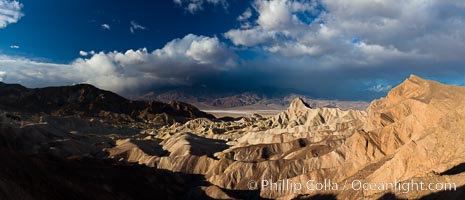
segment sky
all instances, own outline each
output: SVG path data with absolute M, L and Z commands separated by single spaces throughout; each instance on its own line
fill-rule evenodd
M 77 1 L 45 0 L 0 0 L 0 82 L 19 83 L 28 87 L 43 87 L 86 83 L 127 96 L 138 95 L 162 88 L 191 87 L 211 88 L 217 91 L 243 91 L 264 88 L 285 89 L 324 99 L 357 100 L 369 100 L 381 97 L 411 74 L 455 85 L 465 85 L 465 2 L 452 0 L 287 0 L 164 0 L 160 1 L 138 0 L 129 1 L 117 0 L 81 0 Z

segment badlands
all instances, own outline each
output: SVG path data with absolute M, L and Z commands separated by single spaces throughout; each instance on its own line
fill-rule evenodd
M 386 97 L 373 101 L 366 110 L 342 110 L 338 108 L 313 108 L 299 98 L 294 99 L 286 110 L 270 117 L 264 117 L 256 114 L 239 118 L 216 118 L 187 104 L 176 102 L 168 104 L 151 101 L 130 101 L 110 92 L 101 90 L 89 85 L 83 85 L 38 89 L 28 89 L 18 85 L 0 84 L 0 109 L 2 113 L 0 128 L 0 160 L 0 199 L 154 199 L 158 198 L 169 199 L 420 199 L 465 199 L 465 87 L 450 86 L 411 75 L 408 79 L 390 91 Z M 455 187 L 419 189 L 398 187 L 412 182 Z

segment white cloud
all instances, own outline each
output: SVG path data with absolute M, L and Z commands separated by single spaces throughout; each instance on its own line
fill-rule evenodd
M 227 1 L 228 0 L 173 0 L 174 3 L 179 6 L 186 7 L 184 8 L 192 14 L 193 14 L 204 9 L 204 5 L 206 4 L 210 4 L 215 6 L 219 5 L 223 7 L 226 11 L 229 5 Z
M 0 29 L 5 28 L 8 24 L 17 23 L 20 19 L 20 18 L 24 16 L 23 12 L 21 11 L 24 5 L 17 1 L 4 0 L 0 0 Z
M 91 56 L 96 54 L 97 53 L 93 50 L 89 51 L 85 51 L 81 50 L 80 52 L 79 50 L 79 55 L 83 57 Z
M 322 50 L 319 46 L 308 46 L 304 44 L 297 42 L 285 42 L 283 43 L 275 46 L 265 47 L 265 49 L 269 51 L 274 53 L 278 53 L 287 57 L 298 57 L 304 55 L 317 55 L 321 54 Z
M 265 30 L 275 30 L 281 28 L 287 28 L 291 24 L 292 10 L 291 4 L 287 1 L 257 1 L 256 6 L 257 12 L 261 14 L 258 16 L 257 23 Z
M 249 8 L 248 8 L 236 19 L 240 21 L 248 20 L 252 15 L 252 10 Z
M 368 91 L 377 92 L 386 92 L 391 90 L 392 89 L 392 85 L 373 85 L 372 87 L 368 88 Z
M 226 33 L 225 34 L 226 37 L 231 39 L 234 44 L 237 45 L 241 45 L 250 47 L 251 46 L 255 46 L 259 44 L 263 44 L 274 39 L 275 37 L 275 33 L 271 31 L 265 31 L 260 27 L 253 27 L 255 28 L 247 29 L 239 29 L 241 30 L 235 29 L 231 30 Z
M 237 45 L 249 47 L 258 47 L 269 52 L 287 57 L 311 57 L 321 59 L 326 63 L 336 60 L 344 60 L 358 64 L 362 63 L 367 66 L 389 60 L 401 60 L 406 58 L 414 60 L 419 58 L 440 61 L 462 60 L 465 47 L 465 4 L 450 0 L 404 0 L 400 2 L 388 1 L 357 0 L 353 1 L 341 0 L 311 0 L 307 1 L 293 0 L 255 0 L 251 7 L 257 13 L 258 17 L 247 17 L 239 16 L 238 20 L 243 24 L 253 25 L 232 29 L 223 35 Z M 355 43 L 351 42 L 356 38 L 361 42 Z
M 79 50 L 79 55 L 83 57 L 91 56 L 96 54 L 97 53 L 93 50 L 89 51 L 85 51 L 81 50 L 80 52 Z
M 110 25 L 106 24 L 102 24 L 101 27 L 103 30 L 107 30 L 111 29 Z
M 130 24 L 130 31 L 133 35 L 134 34 L 136 30 L 144 30 L 147 28 L 143 26 L 134 21 L 131 21 Z
M 71 84 L 76 78 L 72 78 L 78 74 L 73 74 L 74 72 L 70 71 L 70 66 L 68 65 L 51 63 L 47 63 L 35 61 L 26 58 L 9 56 L 4 55 L 0 55 L 0 71 L 3 71 L 8 77 L 7 82 L 24 83 L 31 87 L 35 87 L 55 85 L 66 84 Z M 5 76 L 4 79 L 5 82 Z
M 222 63 L 222 65 L 227 66 L 232 65 L 231 60 L 226 59 L 226 61 L 224 56 L 229 54 L 228 51 L 229 51 L 224 44 L 223 44 L 216 38 L 202 37 L 204 38 L 199 38 L 191 42 L 189 47 L 186 52 L 186 56 L 188 56 L 200 64 L 217 64 Z M 216 66 L 219 67 L 221 66 Z
M 314 50 L 309 50 L 320 48 L 315 46 L 310 46 L 297 39 L 309 38 L 303 35 L 315 29 L 301 21 L 297 16 L 297 14 L 308 15 L 313 13 L 317 13 L 317 5 L 312 1 L 295 1 L 283 0 L 279 1 L 275 0 L 256 0 L 253 4 L 254 10 L 258 13 L 258 17 L 254 22 L 246 21 L 246 19 L 252 20 L 251 15 L 247 11 L 238 18 L 238 20 L 248 25 L 255 24 L 255 26 L 243 26 L 239 29 L 233 29 L 225 33 L 225 37 L 230 38 L 235 45 L 253 46 L 266 44 L 265 48 L 273 52 L 287 52 L 291 46 L 296 47 L 296 52 L 298 49 L 303 50 L 303 54 L 310 52 L 314 52 Z M 293 44 L 288 41 L 298 42 Z M 289 39 L 289 41 L 283 40 L 283 38 Z M 249 17 L 243 17 L 244 15 Z
M 18 45 L 11 45 L 10 48 L 13 49 L 19 49 L 21 47 Z
M 241 23 L 241 28 L 246 29 L 251 27 L 252 26 L 250 22 L 247 20 L 252 17 L 253 13 L 252 15 L 252 10 L 249 8 L 247 8 L 238 18 L 237 16 L 237 20 Z
M 2 71 L 0 71 L 0 82 L 4 81 L 6 78 L 6 74 L 7 76 L 6 72 Z
M 167 85 L 187 85 L 195 81 L 195 77 L 228 70 L 235 66 L 235 55 L 222 43 L 215 37 L 199 36 L 190 34 L 182 38 L 169 41 L 163 48 L 150 52 L 146 49 L 130 50 L 123 52 L 100 52 L 96 53 L 81 51 L 81 53 L 93 56 L 89 58 L 79 58 L 68 64 L 58 64 L 34 61 L 26 58 L 6 56 L 0 56 L 0 71 L 7 73 L 9 82 L 18 82 L 30 87 L 35 87 L 81 83 L 89 83 L 101 88 L 122 93 L 136 93 L 145 88 Z
M 79 55 L 84 57 L 89 55 L 89 53 L 85 51 L 81 51 L 83 50 L 79 51 Z

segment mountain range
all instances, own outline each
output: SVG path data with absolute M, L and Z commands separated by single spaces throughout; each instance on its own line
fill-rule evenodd
M 313 107 L 341 108 L 342 110 L 355 109 L 362 110 L 368 108 L 369 102 L 364 101 L 332 100 L 318 99 L 310 96 L 289 91 L 276 89 L 277 91 L 261 90 L 233 93 L 215 93 L 215 91 L 210 91 L 206 89 L 199 91 L 195 89 L 189 90 L 181 88 L 176 89 L 152 92 L 132 98 L 144 100 L 153 100 L 163 102 L 169 102 L 173 100 L 186 102 L 195 106 L 202 110 L 210 111 L 215 110 L 227 110 L 231 111 L 252 110 L 264 110 L 275 111 L 273 114 L 286 109 L 293 99 L 300 98 L 304 100 Z
M 129 100 L 114 93 L 109 91 L 101 90 L 91 85 L 85 84 L 80 84 L 71 86 L 42 88 L 30 89 L 17 84 L 10 84 L 0 83 L 0 109 L 6 111 L 14 111 L 30 113 L 45 113 L 52 116 L 81 115 L 90 116 L 100 116 L 113 113 L 137 120 L 152 121 L 162 116 L 166 118 L 172 118 L 172 121 L 177 121 L 184 122 L 191 118 L 200 117 L 213 118 L 213 116 L 199 110 L 195 107 L 185 103 L 177 101 L 171 101 L 168 103 L 164 103 L 156 101 L 137 101 Z M 169 121 L 164 121 L 161 123 L 166 123 Z

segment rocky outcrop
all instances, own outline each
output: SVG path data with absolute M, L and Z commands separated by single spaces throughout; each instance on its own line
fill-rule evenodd
M 365 178 L 369 181 L 378 181 L 409 180 L 415 177 L 426 177 L 432 174 L 439 174 L 465 161 L 464 155 L 465 151 L 463 144 L 465 140 L 464 130 L 465 126 L 465 88 L 463 87 L 445 85 L 437 82 L 422 79 L 413 75 L 400 85 L 390 91 L 387 97 L 373 102 L 368 111 L 370 121 L 366 124 L 374 143 L 376 143 L 390 159 Z M 370 195 L 374 192 L 368 192 L 364 195 Z

